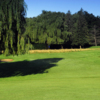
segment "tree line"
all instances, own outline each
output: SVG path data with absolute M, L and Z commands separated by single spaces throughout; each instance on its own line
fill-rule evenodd
M 27 53 L 29 49 L 33 49 L 34 45 L 36 45 L 40 44 L 39 47 L 42 45 L 45 45 L 48 49 L 48 46 L 55 45 L 60 45 L 62 49 L 65 44 L 67 48 L 69 46 L 71 47 L 69 48 L 77 46 L 80 47 L 80 48 L 85 46 L 86 45 L 96 45 L 94 46 L 100 45 L 100 18 L 98 15 L 97 17 L 92 14 L 90 14 L 86 11 L 85 11 L 81 8 L 77 13 L 73 14 L 72 15 L 70 10 L 66 13 L 59 12 L 55 12 L 47 11 L 43 10 L 41 14 L 36 17 L 30 18 L 26 18 L 26 12 L 27 6 L 24 0 L 1 0 L 0 3 L 0 51 L 2 51 L 3 50 L 5 55 L 7 55 L 14 54 L 12 55 L 18 54 L 16 55 Z
M 100 45 L 100 17 L 98 16 L 96 17 L 92 14 L 90 14 L 86 11 L 85 11 L 81 8 L 77 13 L 73 14 L 72 15 L 70 11 L 66 12 L 68 13 L 55 12 L 47 11 L 43 10 L 41 14 L 39 16 L 31 18 L 26 18 L 26 25 L 25 29 L 26 29 L 25 33 L 27 37 L 29 37 L 30 42 L 33 44 L 37 43 L 41 44 L 45 44 L 48 48 L 48 45 L 53 45 L 58 44 L 56 45 L 61 45 L 61 48 L 63 48 L 63 45 L 66 45 L 67 48 L 67 45 L 71 47 L 75 47 L 76 46 L 81 48 L 82 47 L 92 45 L 96 45 L 94 46 Z

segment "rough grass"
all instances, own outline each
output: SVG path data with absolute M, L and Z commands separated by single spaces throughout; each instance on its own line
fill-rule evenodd
M 89 49 L 50 49 L 46 50 L 31 50 L 28 52 L 32 54 L 33 53 L 55 53 L 68 52 L 78 51 L 82 51 L 91 50 Z
M 10 63 L 8 63 L 0 62 L 0 73 L 4 72 L 5 70 L 5 74 L 2 75 L 5 77 L 0 78 L 0 100 L 100 100 L 100 51 L 98 50 L 91 50 L 87 51 L 78 51 L 74 52 L 58 53 L 42 53 L 28 54 L 20 56 L 14 56 L 5 57 L 1 54 L 0 59 L 4 58 L 9 59 L 7 58 L 14 59 L 14 61 Z M 43 72 L 39 72 L 41 70 L 33 70 L 34 68 L 36 69 L 41 68 Z M 17 71 L 19 71 L 19 74 L 12 75 Z M 38 71 L 38 73 L 33 72 Z M 10 72 L 11 74 L 7 73 Z

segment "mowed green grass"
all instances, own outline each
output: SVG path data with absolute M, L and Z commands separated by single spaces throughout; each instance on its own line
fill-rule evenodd
M 63 53 L 42 53 L 30 54 L 19 56 L 14 56 L 5 57 L 2 55 L 1 54 L 0 59 L 5 58 L 10 58 L 15 60 L 11 63 L 0 63 L 0 68 L 4 67 L 6 74 L 8 74 L 9 77 L 7 77 L 4 73 L 4 77 L 0 78 L 0 100 L 100 100 L 100 50 L 90 50 L 88 51 L 69 52 Z M 15 73 L 14 72 L 19 70 L 21 74 L 18 76 L 10 74 L 6 71 L 7 68 L 7 70 L 9 69 L 9 72 L 12 70 L 11 73 Z M 40 68 L 43 67 L 42 73 L 40 70 L 34 70 L 38 73 L 34 73 L 34 71 L 32 68 L 36 68 L 36 67 Z M 27 69 L 26 67 L 27 67 L 32 70 L 33 70 L 33 73 L 32 72 L 28 70 L 28 71 L 29 72 L 25 73 Z M 14 68 L 12 68 L 17 66 L 17 62 L 18 64 L 18 69 L 14 70 Z M 20 69 L 19 67 L 24 68 L 25 66 L 25 70 Z M 25 60 L 25 65 L 24 63 Z M 20 76 L 23 75 L 25 76 Z

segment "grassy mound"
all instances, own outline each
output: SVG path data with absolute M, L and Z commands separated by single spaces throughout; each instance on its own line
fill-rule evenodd
M 92 46 L 89 48 L 95 48 L 93 49 L 97 48 L 100 48 L 100 46 Z

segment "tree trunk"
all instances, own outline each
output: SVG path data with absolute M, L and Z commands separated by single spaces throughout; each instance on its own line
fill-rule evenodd
M 20 53 L 20 49 L 19 40 L 19 32 L 17 38 L 18 38 L 17 45 L 17 55 L 21 54 Z
M 95 46 L 97 46 L 97 45 L 96 34 L 97 36 L 96 26 L 94 24 L 94 36 Z
M 81 46 L 80 44 L 80 48 L 81 50 Z
M 63 49 L 63 45 L 61 45 L 61 49 Z
M 94 36 L 95 44 L 96 47 L 97 45 L 97 43 L 96 36 Z
M 46 49 L 49 49 L 48 44 L 46 44 Z

